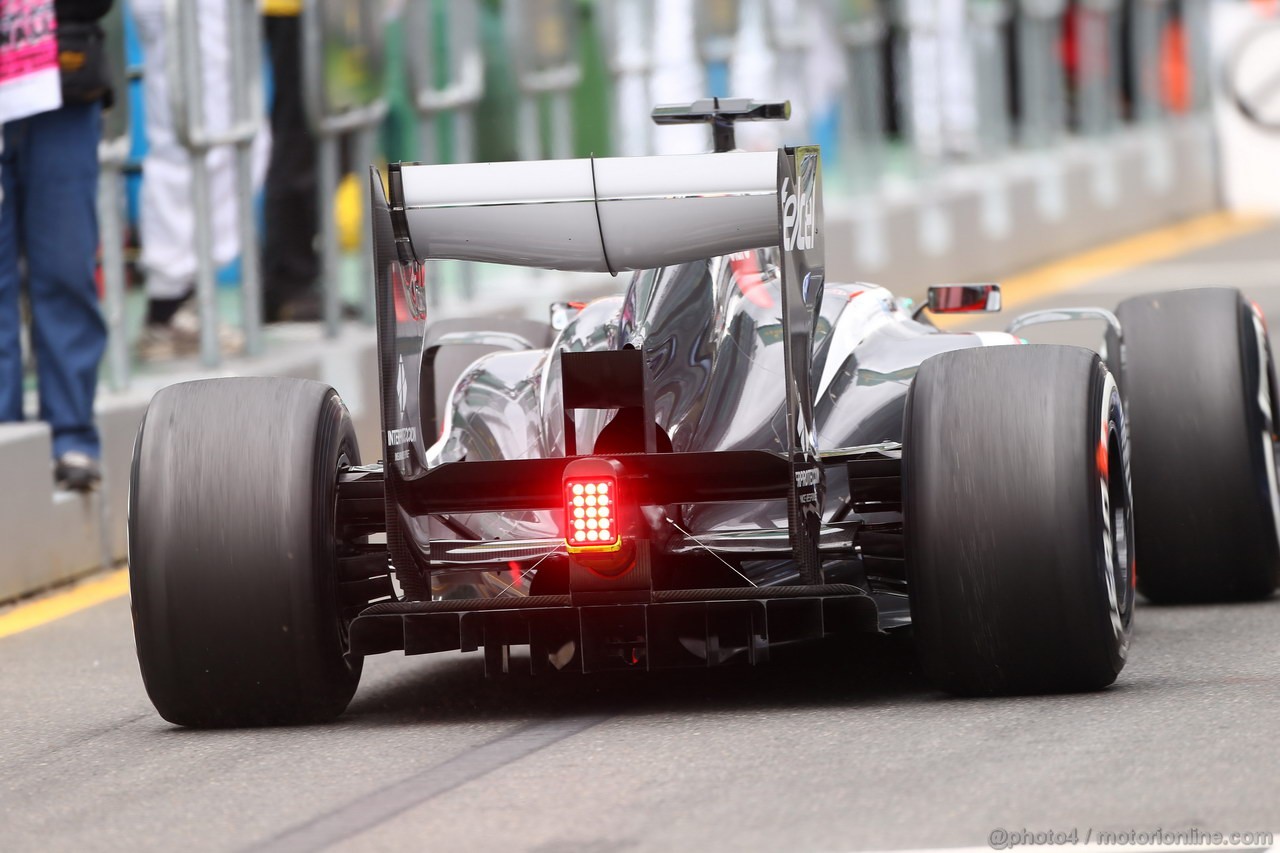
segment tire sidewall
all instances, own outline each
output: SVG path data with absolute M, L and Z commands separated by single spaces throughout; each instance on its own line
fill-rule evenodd
M 1136 555 L 1134 544 L 1132 485 L 1129 461 L 1129 440 L 1122 399 L 1118 385 L 1111 373 L 1099 361 L 1094 384 L 1101 386 L 1093 396 L 1095 420 L 1099 425 L 1093 457 L 1092 475 L 1096 484 L 1094 515 L 1097 520 L 1097 579 L 1100 589 L 1099 600 L 1105 602 L 1100 629 L 1114 671 L 1118 674 L 1127 660 L 1131 640 L 1136 594 Z M 1123 509 L 1117 507 L 1116 496 L 1124 501 Z
M 1240 319 L 1241 362 L 1244 378 L 1247 439 L 1257 475 L 1255 479 L 1261 516 L 1269 521 L 1269 545 L 1280 563 L 1280 487 L 1277 482 L 1274 436 L 1276 429 L 1275 369 L 1265 322 L 1259 309 L 1241 296 Z
M 350 700 L 359 679 L 363 659 L 346 657 L 337 595 L 336 534 L 337 469 L 341 456 L 358 465 L 359 453 L 350 417 L 337 394 L 325 385 L 304 380 L 232 379 L 212 380 L 162 389 L 150 405 L 136 440 L 129 501 L 129 544 L 135 639 L 144 683 L 160 715 L 180 725 L 213 726 L 313 722 L 337 716 Z

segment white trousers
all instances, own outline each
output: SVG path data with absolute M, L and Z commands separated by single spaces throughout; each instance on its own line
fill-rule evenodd
M 132 5 L 144 53 L 145 129 L 148 147 L 143 166 L 140 219 L 142 251 L 141 261 L 147 275 L 147 293 L 154 298 L 176 298 L 190 291 L 196 275 L 195 216 L 192 204 L 191 159 L 187 149 L 177 140 L 173 123 L 169 69 L 172 48 L 164 31 L 163 0 L 133 0 Z M 231 57 L 227 36 L 226 0 L 183 0 L 197 5 L 202 75 L 204 120 L 212 133 L 227 127 L 231 120 Z M 221 147 L 207 153 L 211 206 L 209 213 L 214 262 L 219 265 L 228 263 L 239 254 L 234 158 L 231 147 Z M 264 122 L 254 144 L 254 187 L 261 185 L 270 143 L 269 130 Z

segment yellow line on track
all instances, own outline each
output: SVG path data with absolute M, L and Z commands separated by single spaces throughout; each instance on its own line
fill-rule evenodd
M 1067 257 L 1000 279 L 1003 307 L 1005 311 L 1070 290 L 1103 278 L 1125 273 L 1139 267 L 1159 262 L 1256 232 L 1277 222 L 1275 218 L 1258 215 L 1243 215 L 1225 211 L 1218 211 L 1149 231 Z M 979 322 L 977 317 L 957 315 L 937 317 L 931 317 L 939 327 L 949 328 Z
M 1065 258 L 1011 277 L 1002 282 L 1002 294 L 1006 304 L 1017 304 L 1074 288 L 1088 282 L 1168 259 L 1258 231 L 1274 222 L 1272 218 L 1261 216 L 1244 216 L 1219 211 L 1147 232 Z
M 0 614 L 0 638 L 23 632 L 57 620 L 96 605 L 128 594 L 129 584 L 127 569 L 119 569 L 101 577 L 79 583 L 67 589 L 16 607 Z

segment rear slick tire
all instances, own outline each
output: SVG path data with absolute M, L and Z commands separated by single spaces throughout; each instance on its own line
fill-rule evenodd
M 1116 372 L 1134 437 L 1132 459 L 1138 548 L 1143 558 L 1138 574 L 1138 591 L 1156 603 L 1199 603 L 1261 599 L 1273 594 L 1280 576 L 1280 509 L 1275 460 L 1275 374 L 1268 338 L 1260 312 L 1235 289 L 1213 288 L 1150 294 L 1126 300 L 1116 308 L 1124 339 L 1123 363 Z M 1118 343 L 1112 334 L 1107 347 L 1112 362 L 1121 362 Z
M 357 687 L 363 659 L 348 659 L 337 599 L 335 536 L 337 472 L 341 464 L 359 464 L 358 448 L 349 415 L 335 392 L 323 383 L 282 378 L 234 378 L 180 384 L 159 391 L 149 407 L 135 445 L 129 512 L 130 581 L 137 653 L 146 690 L 161 717 L 180 726 L 207 727 L 310 723 L 333 719 L 345 709 Z
M 1116 384 L 1095 352 L 1072 347 L 1010 346 L 946 352 L 922 363 L 908 395 L 904 429 L 903 472 L 906 563 L 914 637 L 925 674 L 941 688 L 961 695 L 1087 691 L 1110 686 L 1125 664 L 1131 635 L 1134 594 L 1131 508 L 1125 419 Z

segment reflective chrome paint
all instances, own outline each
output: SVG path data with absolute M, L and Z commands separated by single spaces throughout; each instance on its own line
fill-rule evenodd
M 425 453 L 426 464 L 562 455 L 564 449 L 559 366 L 559 354 L 635 347 L 646 352 L 653 390 L 655 418 L 677 451 L 764 449 L 782 452 L 785 444 L 781 303 L 776 250 L 758 250 L 634 273 L 624 296 L 590 302 L 561 332 L 550 349 L 488 355 L 476 361 L 460 379 L 444 414 L 445 434 Z M 901 441 L 906 392 L 920 362 L 934 354 L 956 349 L 1017 342 L 1013 337 L 947 333 L 911 318 L 882 287 L 860 284 L 826 284 L 812 367 L 819 449 L 828 450 Z M 681 525 L 696 538 L 730 530 L 787 531 L 785 501 L 753 503 L 685 506 Z M 472 514 L 455 520 L 482 539 L 551 539 L 560 534 L 556 511 Z M 759 585 L 795 582 L 796 568 L 783 559 L 744 562 L 740 570 Z M 580 447 L 590 449 L 613 412 L 584 410 L 576 415 Z M 843 467 L 829 468 L 827 518 L 847 491 Z M 506 594 L 526 594 L 528 581 L 505 579 Z M 420 547 L 428 547 L 427 528 L 416 523 L 410 528 Z M 740 262 L 748 254 L 755 265 Z
M 1105 309 L 1093 307 L 1078 307 L 1041 310 L 1025 313 L 1014 318 L 1005 330 L 1012 335 L 1025 327 L 1042 324 L 1086 320 L 1102 320 L 1107 323 L 1112 333 L 1119 339 L 1124 338 L 1120 322 L 1114 313 Z

